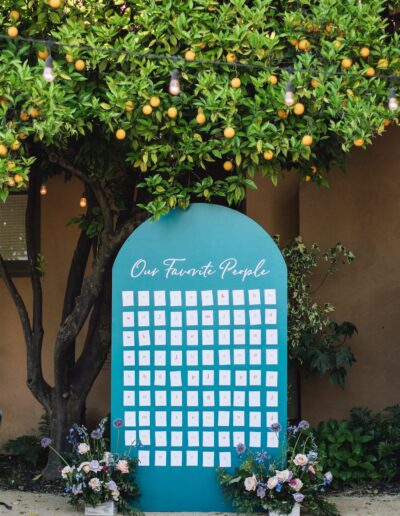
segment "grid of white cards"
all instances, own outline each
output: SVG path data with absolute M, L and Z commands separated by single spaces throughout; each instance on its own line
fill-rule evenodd
M 139 442 L 144 446 L 138 452 L 141 466 L 174 466 L 231 467 L 235 445 L 244 443 L 253 448 L 277 448 L 279 444 L 276 433 L 270 431 L 271 424 L 278 421 L 278 319 L 275 289 L 172 291 L 122 291 L 122 341 L 124 429 L 126 447 Z

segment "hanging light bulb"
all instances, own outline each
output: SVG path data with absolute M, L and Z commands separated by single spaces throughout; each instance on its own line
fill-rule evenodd
M 40 188 L 40 195 L 44 196 L 47 195 L 48 191 L 47 190 L 47 186 L 44 184 L 42 184 Z
M 181 88 L 179 78 L 179 71 L 176 69 L 172 71 L 170 83 L 169 86 L 169 90 L 168 90 L 171 95 L 179 95 L 181 92 Z
M 295 102 L 294 94 L 292 86 L 290 81 L 289 80 L 286 87 L 284 101 L 287 106 L 292 106 Z
M 48 82 L 52 82 L 55 78 L 55 76 L 53 66 L 53 61 L 51 55 L 49 55 L 46 59 L 45 61 L 43 75 L 44 80 Z
M 397 111 L 399 107 L 399 104 L 394 89 L 391 89 L 389 94 L 388 101 L 388 107 L 390 111 Z
M 84 194 L 83 193 L 81 199 L 80 197 L 80 201 L 79 203 L 80 207 L 85 208 L 87 205 L 87 200 Z

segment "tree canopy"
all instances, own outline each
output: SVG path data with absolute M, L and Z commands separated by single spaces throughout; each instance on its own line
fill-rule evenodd
M 212 0 L 169 1 L 51 0 L 47 1 L 5 0 L 0 10 L 0 31 L 5 38 L 1 39 L 0 72 L 1 115 L 0 124 L 0 195 L 4 201 L 10 190 L 26 187 L 30 166 L 37 155 L 55 148 L 73 163 L 82 166 L 87 174 L 98 179 L 117 210 L 124 205 L 119 193 L 137 189 L 135 199 L 156 217 L 178 204 L 185 208 L 193 197 L 207 199 L 222 195 L 230 203 L 242 200 L 248 187 L 255 187 L 250 178 L 257 172 L 269 176 L 275 184 L 281 170 L 295 170 L 303 180 L 326 184 L 326 170 L 343 159 L 344 154 L 354 146 L 365 146 L 399 114 L 388 109 L 388 90 L 397 84 L 400 52 L 399 38 L 387 16 L 391 2 L 376 0 L 340 2 L 336 0 L 254 0 L 234 0 L 223 2 Z M 55 81 L 48 83 L 42 78 L 44 61 L 50 51 L 53 58 Z M 167 89 L 174 69 L 179 70 L 182 93 L 172 96 Z M 295 105 L 287 107 L 283 99 L 289 81 L 293 89 Z

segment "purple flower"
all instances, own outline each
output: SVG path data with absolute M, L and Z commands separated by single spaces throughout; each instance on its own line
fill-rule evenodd
M 46 448 L 51 445 L 52 441 L 52 439 L 48 437 L 42 437 L 41 441 L 40 442 L 42 448 Z
M 103 432 L 98 428 L 91 432 L 91 436 L 92 438 L 97 440 L 102 438 L 103 434 Z
M 310 428 L 310 425 L 308 421 L 304 420 L 303 420 L 298 424 L 298 428 L 302 430 L 305 430 Z
M 113 426 L 116 428 L 121 428 L 123 425 L 123 420 L 120 418 L 115 418 L 113 422 Z
M 101 465 L 100 467 L 99 461 L 95 460 L 93 460 L 89 463 L 89 467 L 90 471 L 97 472 L 101 471 L 102 467 Z
M 259 498 L 263 499 L 265 497 L 266 493 L 266 489 L 263 485 L 259 485 L 257 488 L 257 492 L 256 493 Z
M 282 425 L 278 422 L 274 422 L 276 423 L 271 424 L 271 430 L 274 432 L 280 432 L 282 429 Z
M 110 490 L 112 491 L 117 489 L 117 484 L 112 480 L 110 480 L 110 481 L 106 483 L 106 487 Z
M 246 448 L 245 444 L 241 443 L 240 443 L 236 446 L 236 450 L 239 455 L 245 452 Z
M 300 503 L 302 503 L 305 497 L 303 494 L 299 493 L 295 493 L 294 495 L 293 493 L 293 497 L 295 501 L 295 502 Z

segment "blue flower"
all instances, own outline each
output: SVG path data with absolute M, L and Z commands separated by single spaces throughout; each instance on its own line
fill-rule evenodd
M 116 428 L 121 428 L 123 425 L 123 420 L 120 418 L 115 418 L 113 422 L 113 426 Z
M 110 490 L 112 491 L 117 489 L 117 484 L 112 480 L 110 480 L 110 481 L 106 483 L 106 487 Z
M 102 430 L 99 427 L 91 432 L 91 436 L 92 438 L 97 440 L 102 438 L 103 434 Z
M 282 425 L 278 422 L 274 422 L 276 423 L 271 424 L 271 431 L 276 432 L 280 432 L 282 429 Z
M 303 430 L 309 429 L 310 427 L 309 421 L 303 420 L 301 421 L 300 421 L 298 425 L 298 429 Z
M 275 488 L 278 493 L 281 492 L 282 487 L 283 483 L 282 481 L 279 481 L 276 487 L 277 488 Z
M 52 439 L 48 437 L 42 437 L 41 441 L 40 442 L 42 448 L 46 448 L 51 445 L 52 441 Z
M 257 489 L 256 493 L 259 498 L 264 498 L 266 494 L 266 487 L 265 489 L 264 485 L 259 484 L 257 488 Z
M 245 452 L 246 451 L 246 447 L 245 444 L 241 443 L 240 443 L 236 446 L 236 450 L 239 455 Z

